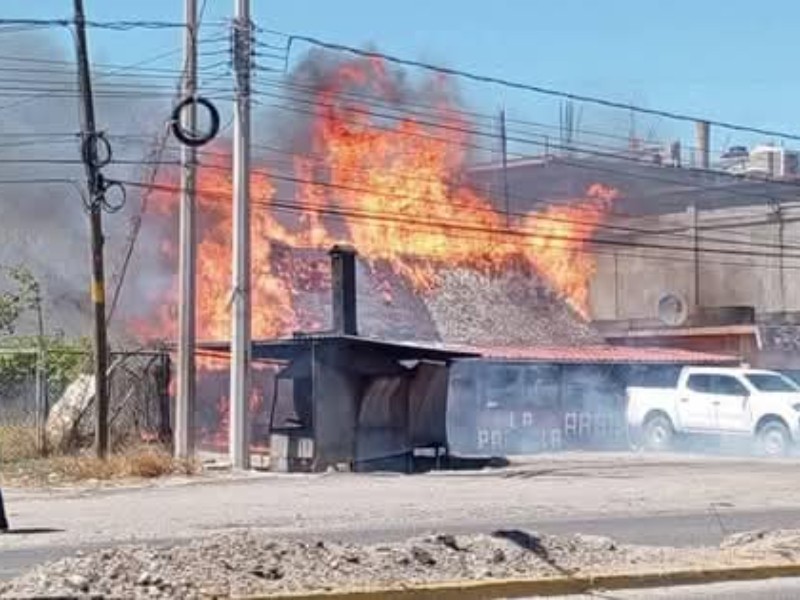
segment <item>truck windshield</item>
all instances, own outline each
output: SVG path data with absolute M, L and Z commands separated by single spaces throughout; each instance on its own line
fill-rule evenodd
M 776 374 L 749 374 L 745 377 L 756 389 L 762 392 L 796 392 L 800 389 L 797 385 L 787 378 Z

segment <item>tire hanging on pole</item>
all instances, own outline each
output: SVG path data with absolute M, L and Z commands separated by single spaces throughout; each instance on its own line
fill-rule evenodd
M 173 110 L 170 121 L 170 127 L 173 134 L 182 144 L 192 147 L 197 147 L 205 145 L 213 139 L 218 134 L 220 126 L 220 116 L 218 110 L 211 101 L 202 97 L 201 96 L 184 98 Z M 195 104 L 204 108 L 208 111 L 210 120 L 208 131 L 199 135 L 195 132 L 188 131 L 181 126 L 181 114 L 183 110 L 191 104 Z

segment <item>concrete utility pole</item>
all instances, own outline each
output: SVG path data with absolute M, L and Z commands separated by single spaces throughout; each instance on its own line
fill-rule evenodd
M 175 455 L 180 458 L 190 458 L 194 453 L 194 431 L 196 372 L 195 355 L 196 331 L 196 201 L 195 197 L 197 152 L 193 145 L 181 144 L 181 193 L 179 223 L 179 323 L 177 392 L 175 422 Z M 197 92 L 197 0 L 185 0 L 184 70 L 182 84 L 183 98 L 194 98 Z M 194 133 L 197 125 L 196 104 L 192 101 L 181 113 L 181 128 Z
M 250 385 L 251 335 L 250 238 L 250 187 L 249 182 L 250 160 L 250 91 L 251 27 L 249 0 L 235 0 L 234 41 L 234 63 L 236 83 L 234 110 L 233 169 L 233 186 L 232 317 L 230 388 L 230 431 L 229 452 L 233 468 L 247 469 L 250 465 L 248 414 Z
M 506 114 L 505 109 L 501 109 L 500 114 L 501 142 L 503 189 L 504 200 L 506 216 L 506 227 L 510 229 L 511 223 L 511 216 L 508 173 L 508 150 L 506 126 Z
M 92 271 L 91 296 L 94 308 L 95 410 L 95 425 L 96 429 L 95 446 L 96 453 L 99 458 L 106 458 L 109 440 L 108 422 L 109 402 L 107 378 L 107 368 L 108 354 L 106 320 L 102 221 L 101 216 L 105 200 L 104 182 L 99 169 L 101 165 L 98 153 L 98 145 L 100 138 L 96 131 L 92 91 L 90 77 L 83 5 L 82 0 L 74 0 L 75 32 L 79 88 L 81 96 L 82 146 L 82 159 L 85 165 L 88 183 L 92 255 Z
M 710 169 L 710 124 L 706 121 L 696 121 L 696 137 L 697 151 L 699 155 L 699 167 L 703 169 Z

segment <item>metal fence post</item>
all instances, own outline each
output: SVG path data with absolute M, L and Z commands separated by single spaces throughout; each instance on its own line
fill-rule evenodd
M 47 437 L 46 428 L 49 409 L 48 394 L 48 381 L 47 352 L 44 344 L 40 341 L 36 356 L 36 404 L 35 408 L 36 412 L 37 448 L 42 455 L 46 455 L 48 450 L 47 445 Z

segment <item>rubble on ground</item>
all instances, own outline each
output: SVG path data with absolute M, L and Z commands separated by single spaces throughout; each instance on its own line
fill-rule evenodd
M 584 535 L 561 536 L 535 535 L 512 529 L 490 535 L 432 535 L 403 542 L 371 545 L 274 539 L 264 532 L 244 531 L 215 535 L 178 546 L 129 545 L 83 554 L 41 566 L 1 586 L 0 597 L 8 598 L 52 596 L 63 597 L 189 598 L 220 597 L 361 588 L 402 587 L 428 582 L 502 578 L 534 578 L 675 570 L 760 564 L 787 564 L 800 559 L 800 531 L 765 534 L 739 534 L 726 539 L 719 548 L 667 548 L 619 544 L 610 538 Z

